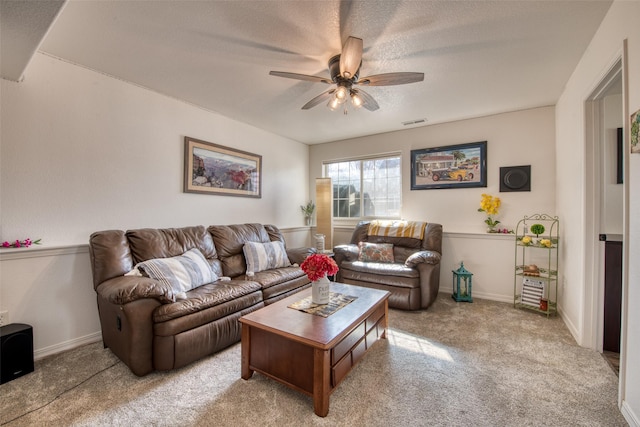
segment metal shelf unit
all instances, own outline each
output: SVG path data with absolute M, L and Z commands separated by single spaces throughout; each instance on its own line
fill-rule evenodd
M 529 216 L 524 216 L 517 224 L 515 231 L 515 254 L 514 295 L 514 307 L 535 311 L 548 316 L 557 314 L 557 300 L 559 273 L 559 219 L 545 214 L 536 214 Z M 544 232 L 538 235 L 532 232 L 530 227 L 535 224 L 544 226 Z

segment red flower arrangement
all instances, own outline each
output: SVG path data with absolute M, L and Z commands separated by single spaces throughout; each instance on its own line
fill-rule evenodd
M 17 240 L 14 242 L 5 241 L 2 243 L 2 247 L 7 248 L 13 248 L 28 247 L 32 245 L 33 244 L 39 244 L 41 243 L 41 239 L 37 239 L 36 241 L 32 241 L 32 240 L 28 238 L 23 241 Z
M 315 281 L 327 275 L 333 275 L 337 273 L 339 269 L 335 261 L 327 255 L 321 254 L 313 254 L 308 256 L 301 265 L 301 267 L 311 281 Z

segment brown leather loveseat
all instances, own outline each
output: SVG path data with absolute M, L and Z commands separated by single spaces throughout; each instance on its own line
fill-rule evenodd
M 241 328 L 238 320 L 241 316 L 309 286 L 309 280 L 300 267 L 288 264 L 300 264 L 308 254 L 315 251 L 310 248 L 285 249 L 283 234 L 274 225 L 242 224 L 225 226 L 198 226 L 170 229 L 140 229 L 127 231 L 113 230 L 93 233 L 90 238 L 90 255 L 104 345 L 112 350 L 136 375 L 143 376 L 154 370 L 169 370 L 181 367 L 220 350 L 240 340 Z M 249 246 L 259 255 L 244 256 Z M 245 274 L 250 270 L 254 271 L 253 278 Z
M 442 249 L 442 228 L 441 224 L 400 221 L 362 221 L 357 224 L 349 244 L 334 247 L 335 259 L 339 267 L 336 281 L 349 284 L 391 291 L 389 302 L 390 307 L 407 310 L 427 309 L 436 299 L 439 288 L 440 264 Z

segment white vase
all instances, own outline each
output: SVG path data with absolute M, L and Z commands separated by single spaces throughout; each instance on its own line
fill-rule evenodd
M 330 297 L 330 282 L 326 275 L 318 280 L 312 282 L 312 303 L 317 304 L 328 304 Z

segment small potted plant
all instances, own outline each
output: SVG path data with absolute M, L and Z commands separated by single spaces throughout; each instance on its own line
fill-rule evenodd
M 541 224 L 533 224 L 530 229 L 531 233 L 535 234 L 536 236 L 537 239 L 541 233 L 542 234 L 543 234 L 545 230 L 545 227 Z
M 312 217 L 315 210 L 315 205 L 311 199 L 306 205 L 301 205 L 300 207 L 305 217 L 305 221 L 306 225 L 311 225 L 312 221 Z
M 531 233 L 536 235 L 534 242 L 536 245 L 540 245 L 541 239 L 538 237 L 545 232 L 545 227 L 541 224 L 536 223 L 536 224 L 531 225 L 530 230 Z

